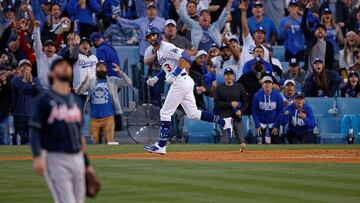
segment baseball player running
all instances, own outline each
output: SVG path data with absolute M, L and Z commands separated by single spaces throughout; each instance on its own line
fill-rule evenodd
M 159 141 L 153 145 L 145 145 L 144 147 L 145 151 L 166 155 L 166 146 L 171 124 L 171 117 L 174 113 L 179 105 L 181 105 L 185 111 L 186 115 L 190 118 L 216 123 L 220 125 L 231 135 L 232 131 L 232 122 L 231 118 L 224 119 L 209 112 L 198 110 L 196 104 L 193 92 L 194 82 L 190 76 L 189 76 L 184 68 L 189 65 L 190 61 L 189 57 L 186 55 L 185 51 L 177 47 L 170 43 L 163 41 L 162 40 L 161 32 L 155 27 L 151 27 L 147 30 L 145 38 L 154 48 L 157 54 L 157 58 L 162 68 L 161 72 L 155 76 L 147 80 L 147 84 L 153 87 L 158 80 L 166 78 L 166 83 L 170 85 L 170 88 L 162 108 L 160 111 L 160 116 L 161 124 Z
M 51 89 L 40 96 L 38 98 L 29 122 L 31 145 L 33 156 L 33 168 L 38 175 L 44 175 L 48 186 L 56 203 L 80 203 L 84 202 L 86 189 L 85 186 L 85 170 L 93 174 L 94 170 L 90 165 L 86 155 L 83 151 L 85 146 L 85 140 L 81 133 L 82 117 L 82 103 L 79 97 L 71 92 L 70 84 L 72 80 L 72 68 L 69 62 L 65 59 L 58 59 L 52 63 L 49 78 Z M 40 152 L 43 148 L 43 153 Z

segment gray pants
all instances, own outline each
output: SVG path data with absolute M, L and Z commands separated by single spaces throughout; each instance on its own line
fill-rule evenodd
M 85 199 L 85 165 L 82 151 L 76 154 L 57 153 L 51 152 L 47 152 L 45 155 L 45 165 L 46 163 L 45 177 L 46 181 L 51 192 L 55 203 L 83 203 Z
M 233 133 L 238 143 L 240 144 L 244 143 L 244 133 L 242 121 L 234 121 L 233 119 Z M 228 133 L 224 130 L 222 130 L 220 141 L 221 144 L 230 144 L 231 141 L 229 135 L 228 137 Z

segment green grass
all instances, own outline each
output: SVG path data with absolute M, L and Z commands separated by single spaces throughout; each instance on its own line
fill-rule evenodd
M 147 160 L 91 160 L 102 183 L 102 189 L 95 201 L 88 198 L 87 202 L 99 202 L 103 203 L 122 202 L 126 203 L 137 202 L 168 202 L 172 203 L 183 202 L 215 202 L 219 203 L 238 202 L 333 202 L 341 203 L 360 202 L 360 164 L 280 163 L 216 163 L 197 161 L 169 161 Z M 0 161 L 0 203 L 33 202 L 39 203 L 52 201 L 44 180 L 34 174 L 31 168 L 31 161 Z M 275 149 L 350 149 L 355 148 L 359 149 L 360 145 L 317 145 L 301 146 L 297 145 L 267 146 L 251 145 L 248 150 Z M 142 152 L 142 145 L 122 145 L 118 146 L 89 146 L 89 154 L 114 154 L 134 152 Z M 238 149 L 238 145 L 172 145 L 168 150 L 175 151 L 197 151 L 234 150 Z M 9 156 L 24 156 L 31 155 L 28 147 L 14 146 L 12 147 L 0 147 L 0 157 Z

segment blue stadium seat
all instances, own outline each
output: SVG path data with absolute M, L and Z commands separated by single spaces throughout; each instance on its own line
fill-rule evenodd
M 212 123 L 207 122 L 203 121 L 190 119 L 187 117 L 185 117 L 184 122 L 184 132 L 187 132 L 188 138 L 188 143 L 212 143 L 214 142 L 213 138 L 213 134 L 214 124 Z
M 328 112 L 328 110 L 332 108 L 334 104 L 335 100 L 334 98 L 315 97 L 307 97 L 306 99 L 306 103 L 312 107 L 315 117 L 327 117 L 331 116 Z
M 273 57 L 274 57 L 280 60 L 281 61 L 285 61 L 285 50 L 284 46 L 274 46 L 272 47 L 273 49 Z
M 337 106 L 339 110 L 340 114 L 344 115 L 345 114 L 360 114 L 360 99 L 358 98 L 337 98 Z
M 289 68 L 289 62 L 281 61 L 281 64 L 283 73 L 287 72 Z
M 346 144 L 346 134 L 344 134 L 340 133 L 341 117 L 323 117 L 318 119 L 317 126 L 319 128 L 321 139 L 321 143 L 324 144 Z

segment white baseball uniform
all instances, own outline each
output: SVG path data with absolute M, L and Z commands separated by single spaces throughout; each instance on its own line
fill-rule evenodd
M 171 121 L 171 117 L 174 113 L 179 105 L 181 104 L 185 112 L 189 118 L 196 119 L 201 119 L 201 111 L 197 109 L 195 98 L 193 93 L 194 83 L 193 79 L 187 74 L 184 68 L 181 73 L 177 76 L 175 82 L 171 85 L 163 106 L 160 112 L 160 117 L 161 121 Z M 160 47 L 157 51 L 157 58 L 161 67 L 165 72 L 167 77 L 171 76 L 170 75 L 178 65 L 179 60 L 182 58 L 183 49 L 181 49 L 170 43 L 162 41 L 160 44 Z

